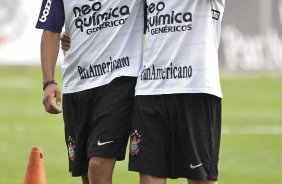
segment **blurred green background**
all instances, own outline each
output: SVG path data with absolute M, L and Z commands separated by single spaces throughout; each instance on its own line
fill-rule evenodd
M 223 104 L 223 120 L 222 141 L 220 153 L 219 172 L 219 183 L 224 184 L 278 184 L 282 182 L 282 74 L 242 74 L 222 74 L 222 86 L 224 95 Z M 50 115 L 46 113 L 42 104 L 42 89 L 41 68 L 36 66 L 10 67 L 1 66 L 0 71 L 0 184 L 16 184 L 23 183 L 26 168 L 30 151 L 33 146 L 40 146 L 43 151 L 47 181 L 48 184 L 76 184 L 81 183 L 79 178 L 72 178 L 68 172 L 66 147 L 64 141 L 64 136 L 62 115 Z M 117 164 L 114 175 L 114 184 L 135 184 L 139 183 L 138 174 L 127 171 L 127 167 L 128 159 Z M 186 180 L 180 179 L 178 180 L 169 180 L 167 184 L 185 184 Z M 57 69 L 57 79 L 60 79 L 60 69 Z

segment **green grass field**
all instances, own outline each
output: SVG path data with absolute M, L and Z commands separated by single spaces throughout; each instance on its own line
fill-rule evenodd
M 223 105 L 223 125 L 219 167 L 219 184 L 277 184 L 282 183 L 282 75 L 242 75 L 222 75 L 222 84 L 224 96 Z M 63 133 L 63 123 L 61 115 L 50 115 L 45 112 L 42 103 L 42 96 L 41 69 L 38 67 L 7 67 L 1 66 L 0 71 L 0 184 L 16 184 L 23 183 L 24 176 L 31 147 L 36 146 L 40 146 L 43 150 L 46 174 L 48 184 L 80 184 L 80 178 L 71 178 L 67 170 L 67 156 Z M 127 171 L 127 160 L 117 164 L 114 176 L 114 184 L 138 184 L 138 174 Z M 167 184 L 185 184 L 186 180 L 169 180 Z M 59 68 L 57 78 L 60 78 Z

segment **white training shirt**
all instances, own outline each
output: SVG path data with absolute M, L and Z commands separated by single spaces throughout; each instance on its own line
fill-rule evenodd
M 147 21 L 145 49 L 143 59 L 143 66 L 139 74 L 136 89 L 136 95 L 154 95 L 165 94 L 188 93 L 206 93 L 222 97 L 218 65 L 218 49 L 220 40 L 221 24 L 224 8 L 225 0 L 147 0 Z
M 45 29 L 59 33 L 64 25 L 66 34 L 70 36 L 71 40 L 71 48 L 66 52 L 65 59 L 62 65 L 63 75 L 63 93 L 71 93 L 85 90 L 107 84 L 116 77 L 123 76 L 137 76 L 140 69 L 142 58 L 142 46 L 143 37 L 142 37 L 144 21 L 144 11 L 143 0 L 52 0 L 43 0 L 42 7 L 36 27 L 41 29 Z

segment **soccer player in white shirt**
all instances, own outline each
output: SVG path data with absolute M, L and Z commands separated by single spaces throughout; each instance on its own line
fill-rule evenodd
M 219 76 L 218 61 L 218 50 L 220 38 L 222 16 L 224 11 L 224 0 L 147 0 L 147 11 L 146 41 L 144 50 L 143 65 L 137 81 L 130 139 L 130 151 L 129 170 L 140 172 L 140 184 L 166 184 L 166 178 L 187 178 L 189 184 L 216 184 L 218 177 L 218 159 L 220 142 L 221 120 L 221 100 L 222 96 Z
M 65 127 L 65 139 L 67 147 L 69 160 L 69 170 L 73 176 L 82 176 L 83 184 L 112 184 L 112 175 L 116 160 L 124 160 L 130 128 L 130 120 L 134 97 L 134 89 L 142 58 L 142 51 L 144 6 L 142 0 L 82 0 L 78 1 L 68 0 L 43 0 L 41 9 L 36 27 L 43 30 L 41 45 L 41 61 L 43 74 L 44 106 L 47 112 L 54 114 L 62 112 L 54 103 L 54 98 L 59 105 L 61 100 L 59 87 L 54 79 L 55 67 L 59 48 L 60 34 L 64 25 L 66 34 L 70 37 L 72 44 L 69 51 L 65 53 L 65 59 L 62 64 L 63 76 L 62 86 L 63 98 L 63 112 Z

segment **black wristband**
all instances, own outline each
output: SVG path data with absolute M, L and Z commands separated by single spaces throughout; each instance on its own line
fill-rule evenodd
M 50 85 L 50 84 L 54 84 L 57 85 L 57 82 L 55 80 L 51 80 L 49 81 L 45 81 L 43 84 L 43 92 L 46 88 L 46 87 Z

